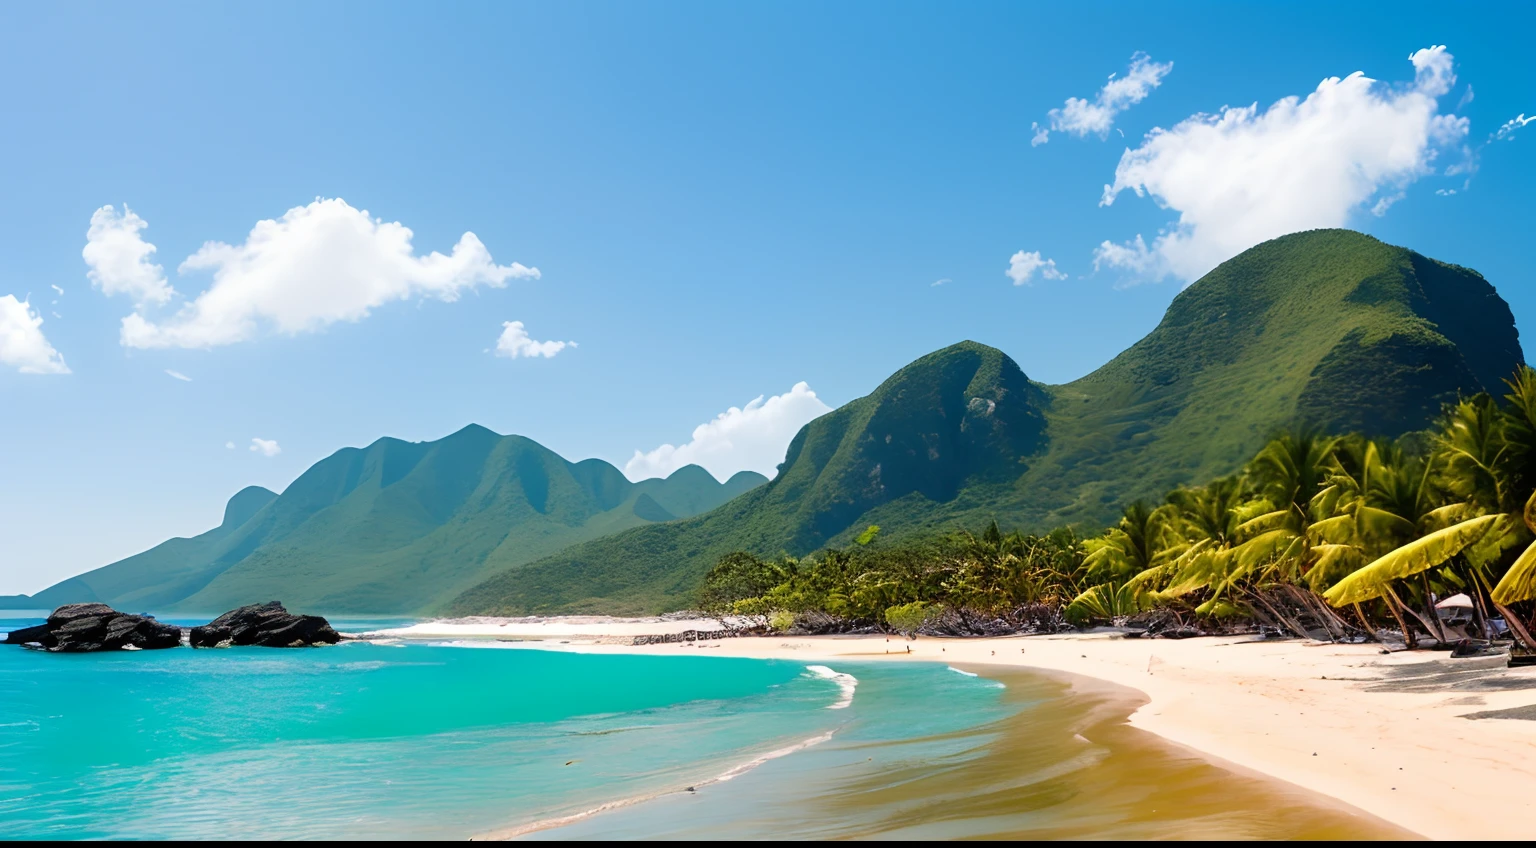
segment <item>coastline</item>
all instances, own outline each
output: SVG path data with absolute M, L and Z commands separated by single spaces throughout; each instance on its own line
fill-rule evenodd
M 528 648 L 664 655 L 706 651 L 709 655 L 831 663 L 839 660 L 944 662 L 981 670 L 1019 668 L 1092 678 L 1139 692 L 1146 701 L 1130 715 L 1128 724 L 1198 753 L 1222 767 L 1262 775 L 1329 798 L 1430 839 L 1525 839 L 1535 803 L 1527 790 L 1536 778 L 1536 727 L 1523 717 L 1536 717 L 1536 669 L 1504 669 L 1502 658 L 1450 659 L 1436 652 L 1381 654 L 1379 646 L 1253 640 L 1249 637 L 1213 637 L 1185 640 L 1128 640 L 1105 634 L 954 639 L 923 637 L 913 641 L 881 636 L 801 636 L 732 638 L 709 642 L 632 646 L 633 636 L 719 628 L 713 621 L 551 619 L 430 622 L 371 635 L 381 638 L 438 639 L 503 639 Z

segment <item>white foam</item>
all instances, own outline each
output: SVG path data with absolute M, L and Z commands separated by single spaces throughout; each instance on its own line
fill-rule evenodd
M 980 676 L 976 673 L 970 672 L 958 669 L 948 665 L 948 670 L 965 676 L 974 678 Z
M 828 667 L 820 665 L 807 666 L 807 670 L 816 676 L 825 679 L 831 680 L 839 686 L 840 692 L 840 699 L 826 708 L 828 709 L 843 709 L 851 705 L 858 682 L 856 678 L 849 674 L 836 672 Z
M 724 772 L 704 785 L 711 783 L 725 782 L 741 775 L 771 760 L 780 758 L 826 741 L 832 738 L 834 731 L 828 731 L 820 735 L 771 751 L 745 763 L 736 766 Z

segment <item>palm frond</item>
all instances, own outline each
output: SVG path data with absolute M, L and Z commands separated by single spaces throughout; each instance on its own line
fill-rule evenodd
M 1383 595 L 1393 580 L 1400 580 L 1441 564 L 1484 537 L 1502 517 L 1496 515 L 1475 518 L 1425 536 L 1396 549 L 1348 575 L 1324 593 L 1325 599 L 1335 608 L 1374 599 Z
M 1536 542 L 1524 550 L 1493 589 L 1490 596 L 1496 603 L 1507 605 L 1536 598 Z

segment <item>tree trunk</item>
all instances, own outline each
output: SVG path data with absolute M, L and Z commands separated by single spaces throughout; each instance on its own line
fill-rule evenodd
M 1402 631 L 1405 647 L 1409 649 L 1417 648 L 1417 641 L 1403 618 L 1399 609 L 1400 603 L 1391 589 L 1387 587 L 1386 593 L 1383 597 Z
M 1495 607 L 1505 619 L 1515 640 L 1528 650 L 1536 651 L 1536 639 L 1533 639 L 1530 633 L 1513 611 L 1489 598 Z
M 1358 602 L 1352 605 L 1355 612 L 1362 626 L 1369 635 L 1378 642 L 1384 642 L 1381 638 L 1369 623 Z
M 1433 625 L 1434 629 L 1433 634 L 1437 641 L 1444 645 L 1447 641 L 1444 629 L 1439 619 L 1438 610 L 1435 606 L 1435 596 L 1431 591 L 1427 571 L 1420 572 L 1429 617 L 1426 621 L 1426 625 Z

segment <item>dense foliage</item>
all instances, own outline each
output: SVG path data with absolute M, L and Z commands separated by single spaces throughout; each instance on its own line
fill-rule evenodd
M 803 627 L 882 626 L 901 632 L 931 629 L 967 632 L 991 623 L 1025 629 L 1055 626 L 1046 608 L 1077 624 L 1117 622 L 1160 614 L 1206 627 L 1261 622 L 1301 635 L 1335 639 L 1384 633 L 1412 645 L 1423 635 L 1441 642 L 1492 635 L 1488 620 L 1501 617 L 1517 638 L 1530 645 L 1528 606 L 1536 597 L 1536 370 L 1521 366 L 1501 399 L 1483 393 L 1447 405 L 1437 429 L 1388 440 L 1297 431 L 1275 436 L 1236 475 L 1171 491 L 1159 503 L 1133 502 L 1109 531 L 1084 541 L 1066 527 L 1043 536 L 999 532 L 995 524 L 979 536 L 963 534 L 828 549 L 809 557 L 764 560 L 739 552 L 721 559 L 706 577 L 703 599 L 712 612 L 759 616 L 790 612 Z M 1436 603 L 1464 594 L 1470 605 L 1437 612 Z
M 1000 532 L 994 523 L 979 536 L 957 533 L 881 545 L 870 531 L 849 547 L 827 549 L 809 557 L 764 559 L 739 551 L 723 557 L 707 575 L 700 598 L 703 608 L 715 614 L 755 617 L 767 622 L 776 613 L 790 613 L 796 621 L 829 631 L 881 626 L 909 634 L 925 627 L 959 635 L 1060 625 L 1060 611 L 1084 584 L 1086 549 L 1081 539 L 1066 527 L 1044 536 Z

